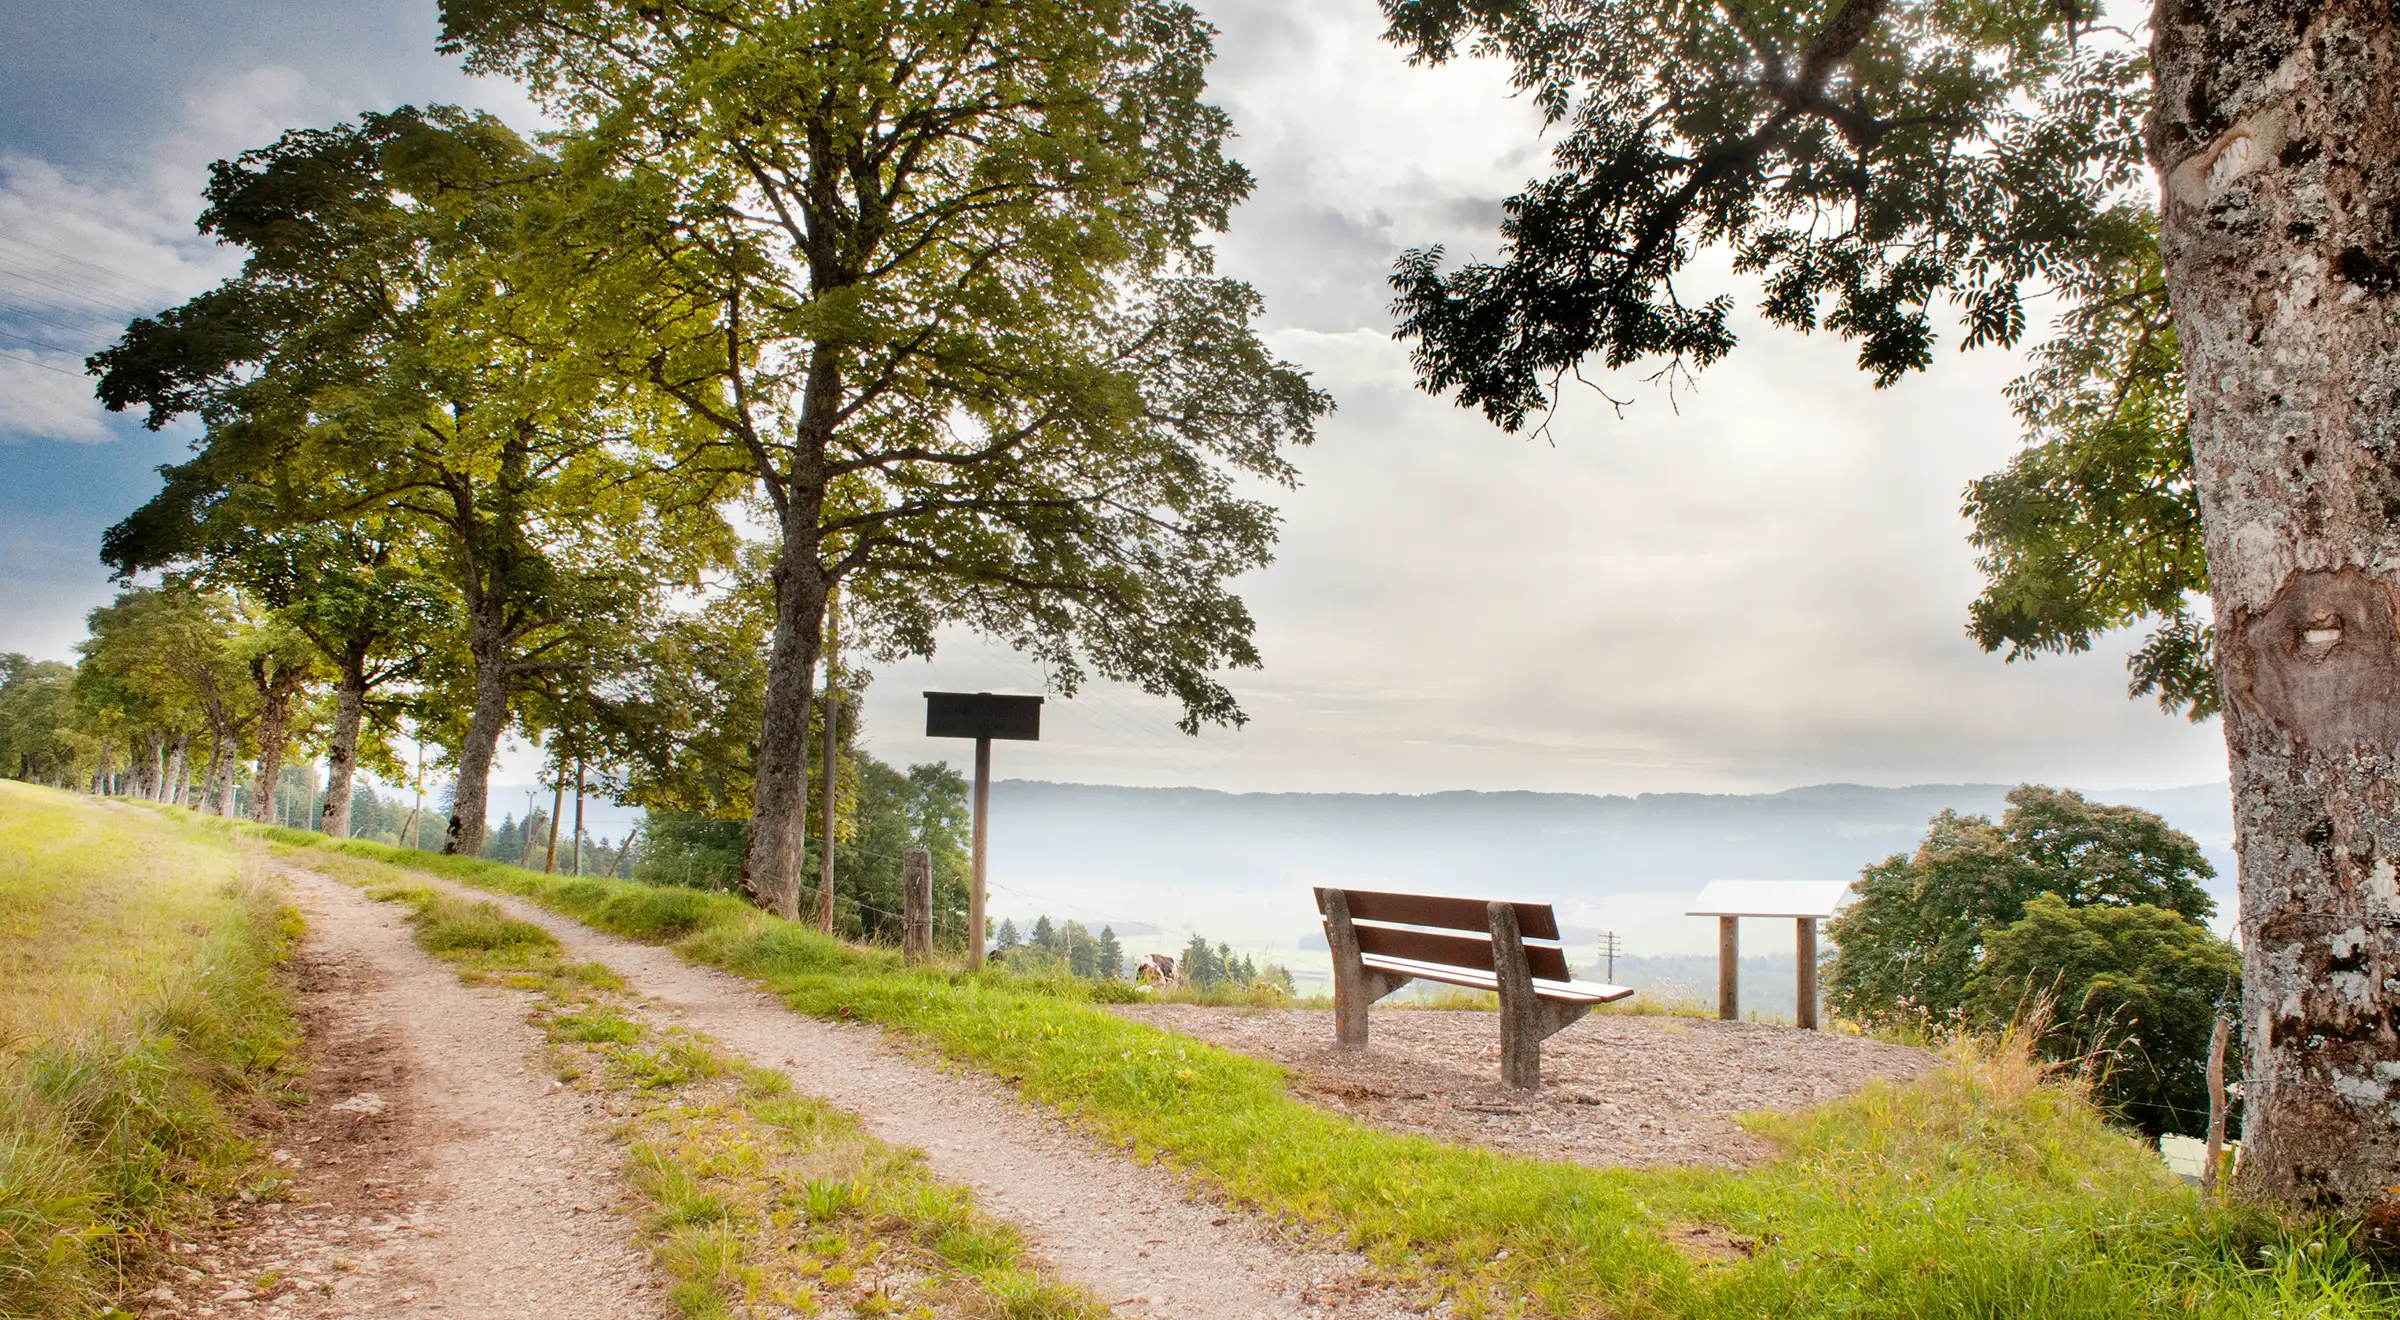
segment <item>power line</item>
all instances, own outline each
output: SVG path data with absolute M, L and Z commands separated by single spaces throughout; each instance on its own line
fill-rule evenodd
M 84 373 L 77 371 L 69 371 L 32 358 L 9 352 L 5 350 L 0 350 L 0 358 L 15 361 L 77 379 L 83 379 Z

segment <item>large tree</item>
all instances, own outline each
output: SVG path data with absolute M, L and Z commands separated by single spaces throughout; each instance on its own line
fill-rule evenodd
M 443 6 L 448 39 L 477 69 L 521 76 L 582 139 L 564 154 L 590 188 L 550 248 L 613 254 L 621 279 L 583 309 L 592 336 L 614 333 L 620 372 L 680 402 L 705 433 L 675 465 L 753 494 L 775 530 L 774 609 L 743 883 L 762 904 L 796 910 L 809 773 L 804 755 L 827 599 L 838 583 L 885 653 L 929 653 L 940 625 L 963 621 L 1039 655 L 1062 691 L 1094 671 L 1177 699 L 1187 728 L 1240 717 L 1216 670 L 1255 662 L 1248 615 L 1227 582 L 1267 560 L 1274 515 L 1236 490 L 1237 475 L 1289 482 L 1284 445 L 1305 439 L 1326 402 L 1251 333 L 1256 295 L 1212 274 L 1204 235 L 1222 227 L 1249 180 L 1221 151 L 1227 119 L 1199 99 L 1212 34 L 1188 6 L 1165 0 L 1049 0 L 1004 4 L 887 0 L 850 4 L 453 0 Z
M 482 847 L 491 761 L 523 695 L 562 668 L 581 639 L 642 616 L 661 581 L 711 556 L 723 542 L 723 523 L 706 503 L 647 504 L 640 444 L 647 418 L 596 374 L 561 320 L 576 267 L 527 248 L 526 215 L 539 205 L 554 165 L 498 121 L 442 108 L 368 115 L 351 125 L 295 132 L 213 169 L 201 229 L 248 252 L 242 273 L 181 307 L 133 323 L 120 343 L 92 360 L 109 407 L 145 406 L 152 427 L 192 412 L 209 422 L 202 453 L 183 468 L 160 500 L 203 503 L 243 483 L 272 490 L 274 499 L 244 504 L 265 532 L 323 524 L 373 534 L 377 521 L 397 518 L 432 545 L 432 567 L 447 583 L 458 634 L 421 671 L 432 694 L 423 723 L 442 731 L 458 781 L 445 849 L 473 855 Z M 172 522 L 176 509 L 137 513 L 136 523 Z
M 2190 418 L 2193 484 L 2214 618 L 2167 640 L 2192 655 L 2211 644 L 2231 763 L 2242 877 L 2251 1177 L 2275 1195 L 2359 1215 L 2400 1239 L 2400 1111 L 2388 1076 L 2400 1052 L 2400 883 L 2400 576 L 2400 169 L 2400 20 L 2387 5 L 2161 0 L 2147 53 L 2047 0 L 1960 7 L 1907 0 L 1672 6 L 1633 0 L 1384 0 L 1394 39 L 1429 60 L 1473 47 L 1502 55 L 1563 131 L 1555 172 L 1509 202 L 1501 259 L 1451 268 L 1436 250 L 1411 253 L 1394 278 L 1424 384 L 1519 426 L 1586 360 L 1671 371 L 1710 363 L 1733 347 L 1726 297 L 1688 302 L 1674 279 L 1701 245 L 1722 245 L 1764 282 L 1769 319 L 1855 338 L 1863 366 L 1887 383 L 1930 362 L 1937 302 L 1958 307 L 1969 344 L 2016 339 L 2026 287 L 2055 287 L 2081 309 L 2121 291 L 2139 231 L 2154 225 Z

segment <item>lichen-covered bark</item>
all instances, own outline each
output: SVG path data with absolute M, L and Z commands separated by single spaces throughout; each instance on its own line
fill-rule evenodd
M 342 673 L 336 687 L 336 714 L 327 746 L 328 783 L 322 806 L 320 831 L 334 838 L 348 837 L 358 745 L 362 725 L 366 684 L 363 648 L 354 648 L 342 659 Z
M 822 493 L 805 487 L 795 494 L 783 520 L 784 541 L 773 576 L 777 595 L 777 616 L 770 646 L 768 679 L 753 784 L 753 808 L 741 878 L 752 898 L 769 911 L 796 921 L 804 854 L 804 833 L 809 781 L 808 750 L 814 667 L 822 642 L 823 609 L 829 585 L 818 560 L 816 524 L 822 505 Z
M 506 652 L 508 637 L 495 609 L 470 612 L 469 643 L 474 675 L 474 697 L 465 732 L 457 752 L 457 791 L 441 852 L 452 855 L 480 856 L 487 831 L 490 770 L 508 721 L 513 684 Z
M 2188 377 L 2195 462 L 2213 591 L 2241 873 L 2248 1077 L 2245 1169 L 2258 1186 L 2280 1198 L 2363 1217 L 2389 1242 L 2400 1235 L 2400 889 L 2394 881 L 2400 858 L 2400 54 L 2389 0 L 2305 6 L 2292 0 L 2159 0 L 2153 56 L 2159 85 L 2151 144 L 2163 187 L 2163 255 Z

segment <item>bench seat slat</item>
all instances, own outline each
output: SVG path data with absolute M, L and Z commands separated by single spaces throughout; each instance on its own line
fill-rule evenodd
M 1455 966 L 1488 972 L 1495 966 L 1489 934 L 1452 934 L 1398 928 L 1354 920 L 1354 927 L 1362 952 Z M 1564 982 L 1571 979 L 1563 952 L 1555 947 L 1529 943 L 1524 946 L 1534 977 Z
M 1363 964 L 1372 969 L 1402 976 L 1497 992 L 1499 979 L 1492 971 L 1371 953 L 1362 955 Z M 1598 1003 L 1614 1002 L 1630 997 L 1635 989 L 1598 983 L 1538 978 L 1532 980 L 1537 997 L 1571 1002 Z

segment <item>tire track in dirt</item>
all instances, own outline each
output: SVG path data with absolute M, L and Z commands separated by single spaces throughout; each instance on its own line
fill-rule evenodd
M 1021 1226 L 1042 1258 L 1113 1305 L 1120 1315 L 1172 1320 L 1286 1320 L 1290 1317 L 1389 1320 L 1420 1314 L 1388 1291 L 1361 1283 L 1367 1262 L 1355 1253 L 1300 1244 L 1268 1220 L 1200 1197 L 1167 1168 L 1138 1165 L 1067 1123 L 1010 1095 L 995 1081 L 977 1074 L 953 1074 L 909 1058 L 873 1024 L 829 1023 L 794 1012 L 746 979 L 686 963 L 666 949 L 609 936 L 528 903 L 412 874 L 412 880 L 471 901 L 487 901 L 556 935 L 572 960 L 604 962 L 646 999 L 659 1019 L 700 1032 L 757 1065 L 781 1070 L 799 1090 L 858 1114 L 878 1139 L 923 1150 L 936 1177 L 970 1187 L 986 1211 Z M 315 886 L 337 883 L 302 871 Z
M 624 1203 L 618 1149 L 598 1130 L 608 1116 L 596 1096 L 558 1084 L 545 1067 L 546 1045 L 513 992 L 469 987 L 418 947 L 400 909 L 312 871 L 279 867 L 308 925 L 293 967 L 310 1059 L 307 1105 L 271 1138 L 294 1182 L 279 1199 L 242 1206 L 235 1224 L 179 1247 L 161 1285 L 144 1299 L 144 1315 L 445 1320 L 649 1320 L 670 1315 L 659 1280 L 613 1208 Z

